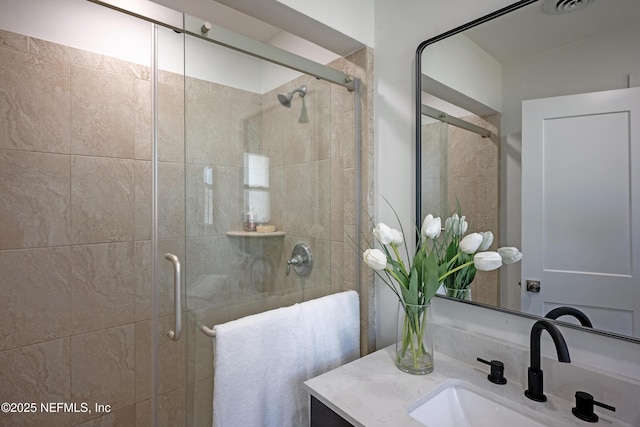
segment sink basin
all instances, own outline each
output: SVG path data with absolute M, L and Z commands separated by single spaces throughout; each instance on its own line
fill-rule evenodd
M 426 426 L 433 427 L 484 427 L 507 426 L 530 427 L 545 427 L 549 424 L 537 421 L 540 415 L 531 410 L 462 380 L 448 380 L 412 405 L 410 409 L 409 415 Z

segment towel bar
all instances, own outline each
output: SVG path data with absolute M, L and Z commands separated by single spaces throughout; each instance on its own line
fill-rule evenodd
M 204 334 L 210 337 L 215 337 L 216 335 L 215 331 L 211 329 L 204 325 L 199 329 L 204 333 Z

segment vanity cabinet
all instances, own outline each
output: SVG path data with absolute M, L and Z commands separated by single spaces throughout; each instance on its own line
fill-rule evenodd
M 313 396 L 310 397 L 311 411 L 311 421 L 310 426 L 313 427 L 355 427 L 354 426 L 336 413 Z

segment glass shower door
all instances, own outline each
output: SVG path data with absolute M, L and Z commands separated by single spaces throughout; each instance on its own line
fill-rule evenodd
M 154 352 L 156 363 L 154 409 L 157 425 L 182 426 L 211 426 L 213 417 L 215 338 L 210 335 L 215 325 L 246 316 L 352 288 L 355 281 L 343 271 L 352 271 L 355 254 L 343 240 L 345 229 L 355 232 L 352 215 L 353 187 L 345 188 L 345 176 L 352 183 L 354 166 L 354 94 L 347 89 L 191 35 L 160 28 L 158 34 L 157 117 L 155 169 L 156 179 L 155 255 L 156 265 Z M 286 268 L 294 247 L 301 242 L 309 246 L 314 258 L 313 268 L 304 276 Z M 180 285 L 181 335 L 167 336 L 168 331 L 177 332 L 175 283 Z M 245 215 L 249 210 L 266 230 L 246 230 Z M 180 278 L 176 273 L 179 260 Z

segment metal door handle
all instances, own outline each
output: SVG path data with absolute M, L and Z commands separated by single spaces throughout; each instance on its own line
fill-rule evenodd
M 182 325 L 182 317 L 181 310 L 182 312 L 181 295 L 181 269 L 180 262 L 177 256 L 170 253 L 165 254 L 165 259 L 166 259 L 172 262 L 174 271 L 174 300 L 175 310 L 174 308 L 175 323 L 174 330 L 169 330 L 166 335 L 173 340 L 178 341 L 181 335 Z
M 541 282 L 538 280 L 526 280 L 526 291 L 528 292 L 535 293 L 539 293 L 540 291 L 541 286 Z

